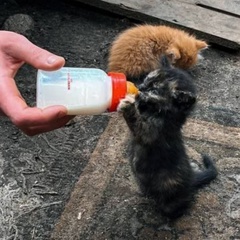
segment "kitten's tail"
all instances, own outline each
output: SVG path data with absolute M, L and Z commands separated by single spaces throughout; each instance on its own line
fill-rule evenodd
M 213 161 L 209 156 L 205 155 L 203 155 L 203 161 L 205 168 L 204 170 L 195 172 L 194 178 L 193 181 L 193 187 L 198 188 L 199 188 L 209 183 L 217 177 L 218 173 L 217 169 Z

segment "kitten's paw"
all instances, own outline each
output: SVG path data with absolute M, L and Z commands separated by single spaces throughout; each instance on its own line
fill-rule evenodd
M 124 99 L 120 100 L 120 102 L 117 108 L 117 111 L 120 112 L 121 112 L 125 109 L 130 105 L 134 103 L 135 101 L 135 95 L 129 94 L 128 93 Z
M 175 91 L 172 96 L 175 100 L 175 101 L 178 105 L 185 106 L 187 108 L 193 105 L 196 101 L 196 97 L 193 93 L 189 92 L 179 91 Z
M 178 100 L 179 103 L 184 102 L 188 102 L 195 99 L 195 95 L 190 92 L 180 91 L 176 91 L 173 93 L 173 97 L 177 100 Z

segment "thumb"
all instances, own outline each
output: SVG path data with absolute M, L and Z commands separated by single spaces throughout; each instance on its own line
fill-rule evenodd
M 3 51 L 12 57 L 12 58 L 20 60 L 25 62 L 29 64 L 38 69 L 49 70 L 55 70 L 61 68 L 65 63 L 64 57 L 58 56 L 43 49 L 37 46 L 31 42 L 25 37 L 22 35 L 13 32 L 3 31 L 1 35 L 2 40 L 6 43 L 4 47 L 3 46 Z

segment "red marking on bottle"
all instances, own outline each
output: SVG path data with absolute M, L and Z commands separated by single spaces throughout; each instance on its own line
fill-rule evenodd
M 70 73 L 67 73 L 67 87 L 69 91 L 71 87 L 72 78 L 71 80 Z

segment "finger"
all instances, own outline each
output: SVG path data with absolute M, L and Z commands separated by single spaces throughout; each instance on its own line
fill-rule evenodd
M 53 106 L 42 110 L 38 108 L 32 108 L 28 107 L 20 112 L 19 112 L 18 116 L 13 119 L 12 120 L 15 125 L 19 127 L 27 128 L 33 126 L 31 127 L 46 125 L 53 125 L 58 123 L 59 119 L 63 118 L 63 117 L 67 116 L 67 111 L 65 107 L 63 106 Z
M 65 62 L 64 58 L 51 53 L 35 45 L 22 35 L 11 32 L 5 32 L 1 40 L 2 41 L 4 42 L 3 47 L 2 49 L 10 56 L 15 59 L 18 59 L 23 61 L 29 64 L 38 69 L 49 70 L 54 70 L 58 69 L 63 66 Z
M 65 116 L 60 119 L 59 119 L 53 123 L 48 125 L 35 126 L 35 127 L 24 128 L 20 129 L 26 134 L 29 136 L 32 136 L 47 132 L 60 128 L 66 125 L 70 120 L 74 118 L 74 116 Z

